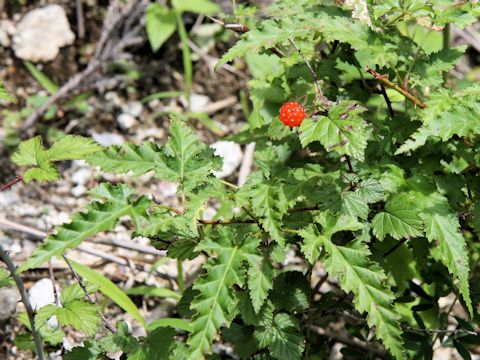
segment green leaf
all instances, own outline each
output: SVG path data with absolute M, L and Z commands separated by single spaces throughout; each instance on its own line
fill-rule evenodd
M 370 327 L 376 327 L 376 337 L 380 339 L 396 359 L 405 359 L 401 335 L 402 331 L 396 313 L 392 304 L 394 297 L 390 289 L 385 285 L 386 279 L 385 274 L 378 264 L 369 260 L 370 251 L 365 244 L 357 240 L 345 246 L 336 245 L 330 240 L 323 239 L 322 243 L 327 253 L 327 258 L 325 264 L 328 273 L 339 278 L 342 289 L 347 292 L 353 292 L 355 296 L 354 303 L 357 310 L 361 312 L 367 312 L 367 321 Z
M 290 360 L 301 359 L 304 348 L 303 340 L 303 336 L 301 335 L 299 323 L 297 319 L 285 313 L 278 313 L 267 326 L 261 327 L 255 330 L 254 335 L 262 348 L 268 346 L 271 355 L 274 359 L 283 360 Z
M 47 181 L 53 181 L 58 179 L 60 175 L 58 169 L 54 166 L 47 162 L 46 162 L 36 167 L 32 168 L 26 171 L 23 176 L 24 183 L 28 183 L 34 180 L 41 182 Z
M 270 298 L 272 302 L 277 310 L 283 310 L 291 312 L 300 312 L 306 310 L 310 305 L 311 287 L 304 275 L 298 271 L 285 271 L 276 277 L 273 289 Z
M 136 351 L 128 356 L 127 360 L 160 360 L 169 359 L 170 349 L 174 342 L 175 331 L 170 328 L 157 328 L 148 336 L 141 348 Z
M 98 360 L 99 356 L 102 352 L 101 348 L 97 341 L 86 341 L 83 347 L 75 347 L 69 352 L 64 355 L 64 360 Z
M 95 153 L 86 158 L 87 162 L 94 166 L 99 166 L 103 171 L 124 174 L 130 172 L 135 176 L 140 176 L 147 173 L 147 172 L 155 169 L 155 164 L 159 157 L 160 149 L 155 143 L 145 142 L 140 145 L 128 144 L 120 145 L 112 145 L 103 151 Z
M 170 10 L 162 5 L 154 3 L 149 5 L 145 13 L 146 30 L 151 47 L 154 52 L 158 51 L 163 44 L 172 36 L 176 29 L 176 17 L 174 11 Z
M 453 214 L 445 211 L 439 212 L 432 212 L 424 215 L 424 219 L 426 228 L 426 236 L 429 241 L 438 240 L 438 250 L 440 255 L 440 259 L 448 269 L 459 281 L 459 288 L 471 316 L 473 316 L 473 311 L 469 288 L 469 274 L 470 270 L 469 263 L 469 259 L 465 240 L 460 230 L 460 225 L 457 217 Z
M 384 192 L 385 190 L 381 183 L 375 179 L 369 178 L 359 184 L 356 191 L 366 203 L 374 203 L 382 200 L 384 196 Z
M 186 331 L 186 332 L 190 332 L 192 331 L 192 327 L 190 322 L 186 320 L 177 318 L 160 318 L 162 319 L 155 320 L 151 322 L 147 325 L 147 330 L 151 331 L 157 328 L 162 327 L 170 327 Z
M 414 202 L 412 198 L 405 194 L 401 193 L 390 198 L 385 205 L 385 212 L 381 212 L 375 215 L 372 221 L 374 235 L 381 241 L 388 235 L 392 236 L 395 239 L 399 240 L 403 238 L 409 238 L 422 236 L 423 232 L 423 222 L 420 216 L 420 209 Z
M 66 135 L 57 141 L 45 152 L 45 156 L 47 157 L 49 161 L 55 161 L 68 160 L 83 159 L 88 155 L 102 150 L 104 148 L 91 139 L 76 135 Z
M 128 313 L 139 322 L 142 326 L 146 327 L 146 323 L 145 320 L 138 309 L 129 297 L 110 280 L 100 273 L 86 266 L 73 261 L 71 261 L 72 266 L 79 275 L 88 281 L 99 286 L 99 290 L 106 296 L 108 297 L 120 307 Z
M 346 215 L 342 215 L 338 217 L 333 215 L 328 211 L 317 216 L 314 220 L 322 226 L 322 232 L 320 233 L 314 224 L 309 224 L 305 229 L 300 230 L 299 234 L 304 240 L 301 246 L 301 249 L 307 260 L 312 264 L 319 258 L 321 247 L 325 242 L 329 242 L 334 234 L 341 231 L 356 231 L 361 229 L 364 227 L 362 223 L 358 222 L 356 218 Z
M 449 96 L 445 91 L 441 91 L 433 96 L 427 103 L 427 108 L 422 111 L 423 125 L 394 153 L 397 155 L 416 149 L 424 145 L 430 137 L 439 138 L 445 142 L 456 135 L 460 137 L 480 134 L 480 128 L 478 125 L 478 119 L 480 115 L 480 86 L 474 85 L 470 87 Z
M 172 0 L 172 4 L 175 10 L 180 13 L 183 12 L 191 12 L 201 14 L 209 15 L 220 11 L 221 10 L 219 6 L 213 2 L 209 0 Z
M 132 208 L 132 204 L 128 201 L 132 191 L 125 185 L 113 186 L 109 184 L 102 184 L 92 191 L 102 192 L 105 196 L 109 196 L 109 200 L 103 203 L 95 201 L 86 206 L 86 212 L 78 212 L 72 216 L 71 222 L 60 226 L 56 228 L 56 234 L 48 236 L 45 240 L 34 252 L 17 270 L 19 273 L 40 265 L 48 260 L 52 257 L 62 255 L 65 250 L 76 247 L 84 240 L 102 231 L 113 229 L 120 217 L 129 214 Z
M 129 295 L 140 295 L 160 297 L 168 298 L 172 298 L 178 300 L 181 298 L 181 295 L 171 290 L 163 288 L 158 288 L 150 286 L 139 286 L 127 290 L 126 293 Z
M 101 349 L 105 352 L 113 353 L 120 352 L 130 353 L 134 351 L 139 347 L 138 340 L 128 334 L 128 324 L 122 321 L 118 324 L 116 333 L 110 333 L 98 340 L 98 345 L 99 343 Z
M 269 293 L 273 286 L 274 269 L 270 261 L 262 257 L 259 257 L 250 262 L 250 266 L 248 272 L 248 285 L 250 297 L 253 306 L 256 313 L 258 313 L 262 307 L 265 301 L 268 297 Z
M 25 66 L 26 66 L 30 73 L 41 86 L 48 92 L 52 95 L 56 93 L 58 90 L 58 85 L 56 84 L 46 76 L 43 72 L 36 68 L 33 64 L 28 61 L 24 61 Z
M 368 216 L 369 210 L 367 203 L 358 192 L 353 192 L 349 191 L 349 192 L 342 193 L 341 199 L 342 203 L 342 212 L 354 217 L 358 217 L 364 220 L 366 220 Z
M 37 166 L 41 164 L 46 161 L 45 151 L 43 147 L 42 140 L 40 136 L 35 137 L 21 143 L 16 151 L 12 156 L 12 161 L 19 166 L 25 166 L 30 165 Z
M 318 140 L 325 148 L 328 152 L 333 151 L 341 155 L 348 155 L 361 161 L 365 160 L 365 151 L 371 132 L 371 128 L 360 115 L 367 110 L 353 101 L 343 101 L 329 110 L 328 116 L 314 116 L 303 121 L 300 127 L 300 139 L 301 143 L 304 148 L 311 143 Z
M 210 352 L 212 342 L 222 326 L 228 326 L 239 311 L 236 307 L 237 299 L 232 290 L 233 285 L 241 286 L 244 282 L 244 274 L 242 270 L 242 262 L 248 260 L 252 253 L 256 254 L 259 239 L 247 236 L 242 243 L 235 243 L 236 235 L 231 228 L 222 228 L 217 230 L 216 235 L 212 236 L 201 241 L 198 246 L 198 250 L 216 254 L 216 258 L 210 258 L 204 266 L 207 271 L 192 287 L 199 292 L 190 307 L 197 312 L 192 321 L 193 330 L 188 339 L 189 351 L 188 359 L 194 360 L 202 358 L 203 354 Z
M 56 315 L 59 323 L 65 326 L 71 326 L 77 330 L 84 332 L 88 336 L 94 336 L 100 323 L 100 318 L 98 312 L 98 305 L 79 300 L 75 300 L 61 305 L 64 306 L 57 308 Z

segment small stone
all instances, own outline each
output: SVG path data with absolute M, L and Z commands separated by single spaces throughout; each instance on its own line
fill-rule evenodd
M 48 278 L 43 278 L 35 283 L 28 292 L 29 297 L 32 308 L 35 310 L 47 305 L 55 303 L 53 285 L 52 281 Z
M 4 47 L 10 47 L 11 45 L 11 41 L 10 36 L 14 34 L 15 30 L 15 26 L 14 25 L 11 21 L 7 20 L 4 20 L 0 21 L 0 45 Z
M 127 130 L 131 128 L 136 124 L 136 120 L 131 114 L 127 113 L 121 113 L 117 118 L 117 122 L 122 129 Z
M 42 61 L 51 61 L 57 56 L 61 47 L 73 44 L 75 36 L 71 29 L 64 9 L 60 5 L 51 4 L 31 11 L 24 16 L 18 25 L 13 40 L 13 48 L 16 56 L 22 59 L 35 62 Z
M 190 97 L 190 111 L 193 112 L 202 112 L 206 105 L 210 102 L 210 98 L 208 96 L 192 93 Z
M 213 174 L 218 178 L 223 178 L 228 176 L 232 174 L 240 164 L 242 160 L 243 154 L 240 145 L 239 145 L 232 141 L 219 141 L 210 145 L 211 148 L 215 149 L 215 155 L 222 157 L 224 162 L 221 171 L 213 171 Z
M 83 195 L 87 190 L 87 189 L 84 185 L 80 184 L 71 189 L 71 194 L 76 197 L 79 197 Z
M 75 171 L 71 178 L 72 182 L 76 184 L 86 185 L 85 184 L 91 179 L 92 173 L 92 169 L 83 167 Z
M 114 133 L 107 132 L 101 133 L 92 132 L 91 137 L 102 146 L 119 145 L 124 144 L 125 140 L 121 135 Z
M 143 106 L 141 102 L 137 101 L 129 101 L 131 102 L 127 102 L 123 107 L 122 105 L 122 111 L 127 114 L 131 115 L 131 116 L 136 118 L 140 116 L 143 110 Z
M 21 299 L 19 294 L 17 290 L 13 288 L 8 288 L 0 288 L 0 304 L 2 305 L 0 308 L 0 323 L 4 322 L 10 319 L 14 314 L 16 310 L 17 304 Z

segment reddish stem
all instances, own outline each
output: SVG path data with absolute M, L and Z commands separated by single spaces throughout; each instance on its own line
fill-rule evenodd
M 22 176 L 16 176 L 16 178 L 8 183 L 0 187 L 0 192 L 1 192 L 11 187 L 17 183 L 24 180 Z

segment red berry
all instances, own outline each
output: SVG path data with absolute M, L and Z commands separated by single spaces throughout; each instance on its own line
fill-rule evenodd
M 295 102 L 285 102 L 280 109 L 279 120 L 285 125 L 291 127 L 298 127 L 302 123 L 306 116 L 305 110 L 299 103 Z

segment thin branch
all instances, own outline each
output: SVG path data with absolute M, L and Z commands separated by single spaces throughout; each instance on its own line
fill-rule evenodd
M 325 97 L 321 88 L 319 82 L 317 75 L 310 63 L 306 58 L 301 51 L 295 44 L 292 39 L 289 38 L 288 40 L 290 43 L 295 49 L 299 54 L 308 68 L 312 75 L 313 76 L 317 91 L 320 99 L 324 107 L 324 108 L 328 108 L 329 104 L 329 100 Z
M 394 112 L 391 101 L 390 100 L 386 91 L 384 84 L 380 84 L 382 96 L 383 96 L 387 105 L 388 110 L 391 118 L 393 119 L 395 115 Z
M 388 352 L 385 350 L 375 346 L 371 343 L 366 343 L 343 335 L 337 332 L 333 332 L 327 329 L 322 328 L 311 324 L 310 329 L 319 335 L 327 337 L 335 341 L 357 349 L 367 354 L 371 353 L 378 357 L 383 358 L 381 359 L 388 357 Z
M 405 238 L 400 241 L 399 241 L 393 246 L 383 254 L 383 256 L 384 258 L 388 256 L 394 252 L 403 244 L 407 241 L 409 240 L 409 238 Z
M 394 83 L 389 80 L 386 75 L 382 75 L 374 70 L 370 68 L 366 67 L 366 72 L 370 73 L 372 75 L 378 80 L 387 86 L 394 89 L 395 90 L 404 96 L 413 103 L 423 109 L 427 107 L 427 105 L 423 103 L 407 91 L 401 88 L 401 87 Z
M 27 294 L 23 283 L 20 277 L 16 272 L 16 268 L 13 262 L 10 257 L 4 249 L 0 243 L 0 257 L 6 265 L 14 280 L 17 288 L 21 296 L 22 301 L 25 307 L 28 317 L 34 342 L 37 355 L 39 360 L 45 360 L 45 358 L 41 336 L 36 328 L 34 320 L 34 311 L 31 305 L 29 298 Z
M 0 192 L 1 192 L 11 187 L 17 183 L 23 181 L 23 177 L 21 176 L 16 176 L 15 179 L 4 185 L 0 187 Z
M 95 304 L 95 302 L 89 294 L 87 290 L 85 285 L 80 278 L 73 268 L 70 262 L 64 254 L 63 257 L 71 271 L 73 275 L 84 292 L 87 298 L 91 303 Z M 103 322 L 106 329 L 115 334 L 116 330 L 113 326 L 112 326 L 108 320 L 99 308 L 98 311 L 99 315 Z

